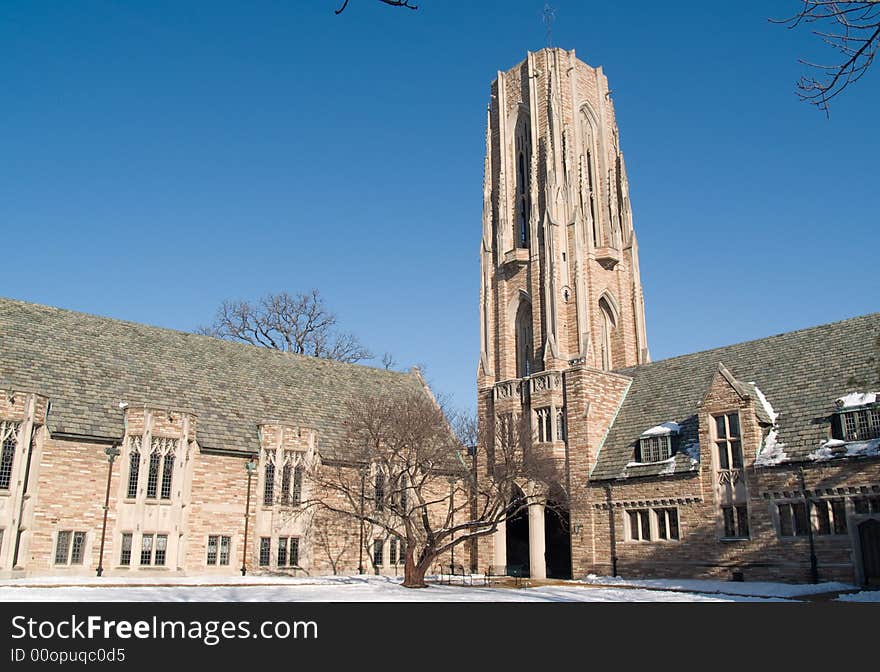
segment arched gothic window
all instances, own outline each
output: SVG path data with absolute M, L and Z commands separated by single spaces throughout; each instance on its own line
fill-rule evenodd
M 531 362 L 533 345 L 532 338 L 532 315 L 531 306 L 528 301 L 522 300 L 517 311 L 515 322 L 516 371 L 516 378 L 522 378 L 528 376 L 532 373 L 532 367 Z
M 613 370 L 612 340 L 616 326 L 616 320 L 613 309 L 604 297 L 599 300 L 600 316 L 600 344 L 601 368 L 604 370 Z
M 529 218 L 531 209 L 530 192 L 530 134 L 526 116 L 522 113 L 518 120 L 515 137 L 516 181 L 516 216 L 515 220 L 516 246 L 522 248 L 528 248 L 530 244 L 529 239 L 530 235 Z

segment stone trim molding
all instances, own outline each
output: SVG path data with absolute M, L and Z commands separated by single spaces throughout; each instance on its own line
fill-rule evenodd
M 702 503 L 704 498 L 698 497 L 675 497 L 669 498 L 642 500 L 632 500 L 616 501 L 610 504 L 606 502 L 594 503 L 593 508 L 599 510 L 609 510 L 609 508 L 624 509 L 671 506 L 676 505 L 684 505 Z

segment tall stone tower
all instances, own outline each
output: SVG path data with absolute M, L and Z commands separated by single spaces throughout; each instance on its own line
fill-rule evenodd
M 516 417 L 529 428 L 532 443 L 560 460 L 560 487 L 566 490 L 571 479 L 569 453 L 588 448 L 569 444 L 569 435 L 576 435 L 574 424 L 586 419 L 566 416 L 566 374 L 575 370 L 601 372 L 648 362 L 643 299 L 628 187 L 618 129 L 605 75 L 576 58 L 574 51 L 548 48 L 527 55 L 526 59 L 493 81 L 487 116 L 480 296 L 480 355 L 478 367 L 478 404 L 484 437 L 506 432 Z M 532 576 L 541 576 L 544 553 L 541 513 L 530 510 L 528 534 Z M 510 555 L 518 553 L 501 531 L 488 550 L 498 565 L 510 564 Z M 593 456 L 582 454 L 584 464 L 589 465 Z

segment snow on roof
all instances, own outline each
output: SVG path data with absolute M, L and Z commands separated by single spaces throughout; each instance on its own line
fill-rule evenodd
M 774 409 L 756 383 L 752 382 L 750 383 L 754 388 L 756 393 L 765 411 L 771 420 L 774 426 L 776 425 L 778 414 Z
M 840 457 L 875 457 L 880 456 L 880 438 L 866 441 L 845 442 L 840 440 L 834 439 L 825 442 L 815 451 L 809 454 L 808 457 L 817 461 L 823 461 Z
M 880 394 L 876 392 L 868 393 L 852 392 L 843 397 L 838 398 L 835 402 L 839 408 L 849 408 L 858 407 L 871 404 L 876 403 Z
M 659 425 L 652 427 L 641 434 L 641 437 L 658 436 L 667 435 L 675 433 L 680 433 L 681 429 L 680 425 L 674 422 L 666 422 Z
M 756 466 L 770 466 L 778 464 L 788 460 L 788 456 L 784 450 L 785 444 L 778 441 L 778 428 L 774 425 L 765 439 L 762 447 L 756 456 L 755 463 Z
M 755 466 L 770 466 L 779 464 L 789 460 L 787 453 L 784 451 L 785 443 L 778 441 L 779 429 L 777 421 L 779 414 L 774 410 L 772 406 L 758 386 L 753 381 L 752 385 L 765 412 L 773 424 L 757 454 L 755 460 Z

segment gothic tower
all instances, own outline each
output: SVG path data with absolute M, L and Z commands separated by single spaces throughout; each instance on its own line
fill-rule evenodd
M 487 115 L 480 295 L 480 354 L 477 377 L 479 413 L 485 436 L 508 433 L 518 418 L 528 427 L 532 441 L 561 461 L 560 487 L 566 489 L 568 459 L 565 376 L 570 369 L 608 371 L 648 362 L 643 298 L 626 173 L 607 79 L 600 68 L 593 68 L 576 58 L 574 52 L 550 47 L 527 55 L 526 59 L 493 81 Z M 532 576 L 542 576 L 544 549 L 535 529 L 540 514 L 529 510 L 529 550 Z M 501 534 L 490 551 L 497 564 L 508 565 L 518 550 Z

